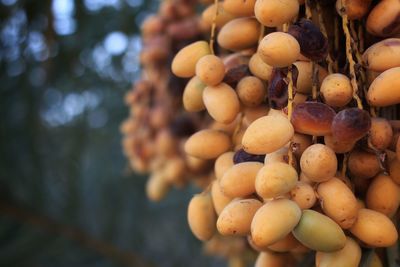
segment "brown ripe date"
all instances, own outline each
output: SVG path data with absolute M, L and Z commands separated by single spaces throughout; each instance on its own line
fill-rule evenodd
M 227 70 L 227 71 L 223 80 L 223 82 L 229 85 L 233 88 L 235 88 L 240 80 L 247 76 L 251 75 L 249 68 L 246 64 L 240 64 L 236 66 L 228 69 Z
M 300 158 L 305 149 L 311 145 L 312 145 L 312 139 L 309 135 L 305 135 L 297 133 L 295 133 L 292 140 L 292 147 L 294 155 L 298 158 Z
M 287 78 L 288 68 L 274 68 L 271 75 L 270 80 L 267 91 L 268 91 L 268 97 L 270 104 L 272 108 L 279 109 L 283 108 L 287 105 L 288 97 L 288 82 Z M 293 74 L 293 84 L 297 83 L 298 72 L 296 66 L 293 66 L 292 70 Z
M 311 21 L 306 19 L 302 19 L 289 27 L 288 33 L 294 37 L 298 41 L 300 48 L 301 54 L 305 56 L 314 61 L 320 61 L 325 59 L 328 53 L 328 41 L 316 25 Z
M 331 133 L 331 127 L 333 119 L 336 114 L 334 110 L 327 105 L 322 103 L 314 102 L 304 102 L 306 103 L 301 103 L 295 106 L 292 115 L 291 122 L 293 125 L 296 132 L 306 134 L 318 136 L 322 136 L 327 135 Z
M 367 111 L 356 108 L 347 108 L 337 113 L 333 120 L 332 125 L 332 134 L 335 139 L 340 142 L 343 141 L 355 141 L 360 139 L 365 136 L 370 129 L 371 125 L 371 120 L 370 116 Z
M 339 141 L 335 139 L 332 135 L 328 135 L 324 136 L 324 141 L 325 145 L 331 148 L 335 153 L 340 153 L 338 154 L 350 152 L 354 147 L 356 142 L 357 141 L 352 140 L 348 141 Z

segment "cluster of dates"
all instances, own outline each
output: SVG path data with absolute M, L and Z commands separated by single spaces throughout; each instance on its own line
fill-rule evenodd
M 204 191 L 191 199 L 188 209 L 188 223 L 194 235 L 214 249 L 230 255 L 239 255 L 231 265 L 244 266 L 249 259 L 247 250 L 259 252 L 255 267 L 297 266 L 310 252 L 315 251 L 315 266 L 356 267 L 361 263 L 362 248 L 374 248 L 364 260 L 363 266 L 386 266 L 385 248 L 395 245 L 398 239 L 398 210 L 400 203 L 400 123 L 397 119 L 400 100 L 400 2 L 396 0 L 382 0 L 377 3 L 367 0 L 308 1 L 292 0 L 225 0 L 221 1 L 201 1 L 206 5 L 198 22 L 202 31 L 210 33 L 210 41 L 197 40 L 181 48 L 171 62 L 172 73 L 181 79 L 189 79 L 181 96 L 183 107 L 197 132 L 187 138 L 163 143 L 175 148 L 185 170 L 193 160 L 202 174 Z M 193 177 L 193 172 L 182 172 L 182 177 Z M 163 172 L 159 172 L 160 180 L 169 181 Z M 149 157 L 148 161 L 158 163 L 157 158 Z M 163 157 L 166 164 L 175 159 Z M 141 104 L 132 102 L 132 107 Z
M 198 114 L 188 114 L 183 112 L 182 103 L 182 93 L 188 80 L 171 75 L 170 66 L 173 56 L 184 46 L 202 38 L 204 31 L 208 31 L 196 14 L 196 1 L 190 0 L 174 0 L 172 1 L 163 1 L 160 5 L 159 11 L 145 20 L 141 28 L 143 49 L 140 54 L 141 70 L 141 77 L 127 93 L 125 97 L 125 102 L 130 108 L 130 116 L 121 126 L 124 154 L 128 157 L 131 168 L 137 173 L 151 173 L 147 186 L 147 196 L 154 201 L 158 201 L 165 197 L 172 186 L 181 187 L 185 185 L 191 177 L 195 177 L 199 179 L 194 179 L 200 187 L 205 186 L 209 183 L 208 179 L 203 179 L 204 175 L 211 167 L 209 162 L 186 155 L 180 147 L 186 138 L 202 126 L 204 118 Z
M 363 248 L 374 248 L 363 262 L 363 266 L 386 266 L 385 248 L 395 245 L 398 240 L 398 208 L 400 204 L 400 127 L 398 107 L 400 101 L 400 2 L 396 0 L 382 0 L 374 3 L 370 0 L 223 0 L 166 0 L 161 2 L 158 14 L 146 20 L 142 28 L 144 48 L 141 55 L 143 75 L 126 97 L 132 115 L 122 126 L 124 150 L 134 170 L 151 173 L 147 186 L 148 197 L 155 201 L 162 200 L 171 185 L 181 186 L 192 180 L 205 190 L 191 199 L 188 209 L 188 223 L 196 238 L 206 242 L 206 251 L 228 257 L 232 266 L 243 266 L 253 259 L 252 252 L 259 252 L 255 267 L 296 266 L 315 251 L 315 266 L 359 266 Z M 206 5 L 200 17 L 195 14 L 200 4 Z M 208 33 L 211 41 L 203 40 Z

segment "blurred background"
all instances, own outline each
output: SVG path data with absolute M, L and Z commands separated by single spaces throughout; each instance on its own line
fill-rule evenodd
M 191 188 L 180 191 L 173 190 L 161 203 L 154 204 L 147 200 L 144 191 L 146 177 L 132 173 L 122 153 L 119 126 L 128 115 L 128 109 L 123 102 L 123 96 L 140 74 L 139 55 L 141 44 L 139 28 L 142 21 L 151 13 L 157 10 L 160 1 L 136 0 L 42 0 L 0 0 L 0 224 L 0 266 L 12 267 L 37 266 L 46 267 L 79 266 L 226 266 L 222 259 L 208 257 L 201 253 L 201 245 L 190 232 L 186 220 L 187 203 L 196 189 Z

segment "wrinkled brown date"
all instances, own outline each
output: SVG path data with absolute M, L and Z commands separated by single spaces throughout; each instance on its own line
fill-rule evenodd
M 268 98 L 270 102 L 270 106 L 275 109 L 281 109 L 286 107 L 288 99 L 288 85 L 289 83 L 287 77 L 288 72 L 288 68 L 274 68 L 272 71 L 271 78 L 268 87 Z M 295 65 L 292 65 L 293 81 L 294 86 L 296 85 L 297 81 L 298 74 L 298 70 Z
M 289 27 L 288 33 L 294 37 L 299 42 L 300 46 L 301 54 L 305 56 L 314 61 L 320 61 L 326 58 L 328 51 L 328 42 L 327 40 L 318 27 L 309 20 L 305 19 L 300 20 Z
M 241 64 L 228 70 L 226 74 L 225 75 L 223 82 L 227 83 L 229 85 L 233 88 L 235 88 L 240 80 L 245 77 L 251 75 L 251 73 L 248 67 L 249 66 L 245 64 Z

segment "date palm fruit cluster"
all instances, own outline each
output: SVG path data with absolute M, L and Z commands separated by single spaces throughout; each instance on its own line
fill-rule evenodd
M 148 197 L 154 201 L 159 201 L 167 194 L 171 186 L 181 187 L 187 183 L 190 178 L 195 177 L 194 181 L 201 187 L 206 186 L 209 182 L 206 175 L 211 167 L 211 162 L 186 155 L 182 149 L 180 149 L 187 137 L 202 127 L 206 118 L 200 114 L 191 114 L 184 112 L 182 105 L 182 94 L 188 80 L 177 77 L 171 74 L 170 65 L 173 57 L 181 48 L 193 42 L 204 38 L 204 28 L 195 9 L 198 2 L 191 0 L 176 0 L 172 1 L 162 1 L 158 13 L 146 18 L 141 28 L 143 49 L 140 54 L 141 70 L 141 76 L 127 93 L 125 97 L 125 102 L 130 108 L 130 116 L 121 126 L 121 131 L 123 135 L 123 148 L 132 169 L 140 173 L 151 173 L 146 189 Z M 202 85 L 193 83 L 194 88 Z
M 183 161 L 185 182 L 195 175 L 190 168 L 190 161 L 213 166 L 201 168 L 203 192 L 192 197 L 188 207 L 188 223 L 194 235 L 206 243 L 206 249 L 228 256 L 231 260 L 231 266 L 245 266 L 252 258 L 252 252 L 258 252 L 255 267 L 306 266 L 358 267 L 362 261 L 363 266 L 389 266 L 393 260 L 388 248 L 397 245 L 400 197 L 400 124 L 398 120 L 400 99 L 400 2 L 396 0 L 370 1 L 366 0 L 225 0 L 221 1 L 200 1 L 205 5 L 200 18 L 191 13 L 188 18 L 196 18 L 202 37 L 189 43 L 176 52 L 170 64 L 173 76 L 188 80 L 179 101 L 174 102 L 170 90 L 159 103 L 147 104 L 140 101 L 131 101 L 132 107 L 143 105 L 150 109 L 179 102 L 175 108 L 166 108 L 172 116 L 162 122 L 167 125 L 177 113 L 187 118 L 195 132 L 187 136 L 174 137 L 163 141 L 174 149 L 176 157 L 164 155 L 163 164 L 167 165 L 178 159 Z M 160 163 L 159 146 L 155 145 L 155 155 L 148 156 L 148 163 L 156 165 Z M 166 178 L 164 171 L 150 168 L 154 176 L 168 184 L 172 180 Z M 154 128 L 155 137 L 165 133 L 164 126 Z M 129 136 L 136 136 L 140 130 L 123 131 Z M 303 263 L 315 253 L 314 263 Z M 162 2 L 161 11 L 165 5 L 177 2 L 171 0 Z M 146 121 L 151 121 L 156 114 L 150 113 Z M 137 95 L 137 88 L 128 94 Z M 151 142 L 146 138 L 141 145 Z M 159 69 L 170 67 L 160 64 Z M 143 62 L 145 73 L 147 65 Z

